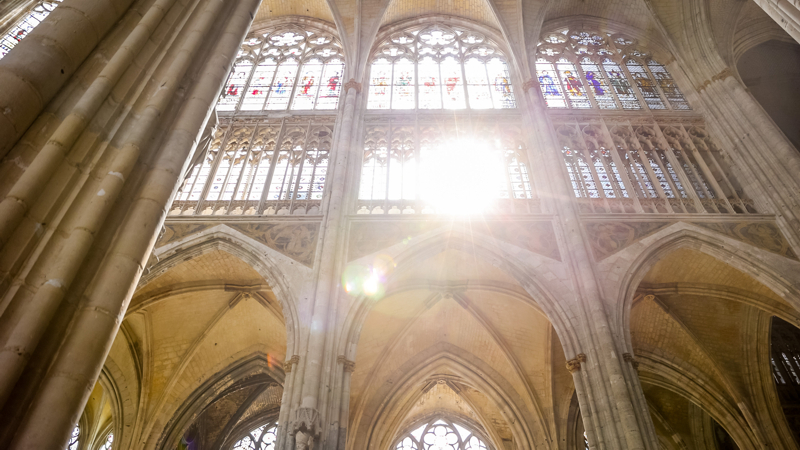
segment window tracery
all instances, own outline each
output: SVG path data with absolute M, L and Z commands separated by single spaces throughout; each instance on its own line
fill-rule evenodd
M 538 81 L 548 108 L 619 110 L 670 110 L 682 111 L 691 109 L 666 67 L 659 63 L 648 53 L 638 48 L 636 40 L 625 35 L 581 30 L 564 30 L 548 33 L 538 44 L 536 67 Z
M 482 117 L 460 122 L 443 120 L 425 124 L 399 119 L 377 119 L 368 123 L 365 132 L 361 179 L 358 197 L 358 214 L 415 214 L 452 213 L 451 207 L 459 207 L 459 211 L 469 213 L 525 213 L 538 212 L 538 202 L 535 200 L 521 125 L 517 117 L 501 120 Z
M 0 41 L 0 60 L 4 57 L 23 39 L 49 15 L 63 0 L 37 1 L 30 10 L 20 19 L 14 24 Z
M 491 449 L 475 432 L 460 424 L 444 419 L 439 419 L 432 422 L 423 424 L 400 439 L 396 445 L 394 450 L 487 450 Z
M 233 445 L 232 450 L 274 450 L 275 448 L 277 437 L 277 424 L 266 424 L 252 430 Z
M 720 163 L 720 152 L 702 126 L 678 121 L 662 123 L 624 120 L 561 120 L 556 121 L 556 130 L 568 176 L 575 196 L 578 200 L 582 211 L 589 213 L 634 213 L 638 212 L 661 213 L 755 213 L 752 202 L 744 198 L 732 179 L 727 176 Z
M 394 33 L 379 44 L 374 53 L 371 65 L 367 109 L 413 110 L 470 109 L 507 109 L 516 107 L 515 100 L 506 58 L 498 46 L 483 34 L 466 28 L 435 23 Z
M 232 72 L 224 88 L 217 106 L 217 111 L 236 111 L 249 112 L 287 110 L 333 110 L 337 108 L 344 72 L 344 61 L 340 42 L 332 34 L 312 29 L 301 29 L 293 26 L 262 33 L 255 33 L 246 38 L 240 49 Z
M 224 124 L 217 130 L 202 162 L 193 167 L 184 181 L 172 205 L 171 215 L 285 215 L 318 214 L 326 182 L 329 154 L 332 144 L 333 122 L 315 119 L 287 118 L 289 119 L 234 120 Z
M 80 428 L 77 424 L 73 429 L 69 440 L 66 447 L 66 450 L 77 450 L 79 446 L 79 443 L 81 432 Z

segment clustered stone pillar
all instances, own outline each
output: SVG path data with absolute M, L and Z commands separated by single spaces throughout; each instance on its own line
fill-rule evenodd
M 21 274 L 24 288 L 7 290 L 4 301 L 2 347 L 0 358 L 0 406 L 4 406 L 3 413 L 18 423 L 13 440 L 0 448 L 25 449 L 62 448 L 97 379 L 148 256 L 167 213 L 168 206 L 236 56 L 261 0 L 230 2 L 222 0 L 156 0 L 137 3 L 147 10 L 51 137 L 0 207 L 2 219 L 0 247 L 24 227 L 36 227 L 22 219 L 34 208 L 47 183 L 57 174 L 67 154 L 81 144 L 81 135 L 134 62 L 147 49 L 144 62 L 153 64 L 140 80 L 145 88 L 133 102 L 120 135 L 105 146 L 84 185 L 75 187 L 54 232 L 33 243 L 33 270 Z M 41 337 L 49 330 L 55 311 L 64 311 L 63 302 L 76 305 L 69 324 L 60 339 L 30 404 L 3 404 L 25 371 Z M 103 35 L 94 40 L 83 40 L 84 19 L 67 21 L 75 7 L 86 6 L 86 15 L 111 27 L 125 10 L 125 2 L 68 0 L 56 11 L 69 11 L 52 19 L 67 22 L 50 27 L 51 17 L 38 29 L 62 32 L 63 48 L 78 47 L 85 59 Z M 174 40 L 167 40 L 159 58 L 149 58 L 157 50 L 152 37 L 158 26 L 175 34 Z M 0 73 L 14 73 L 7 69 L 6 60 L 0 61 Z M 33 61 L 35 67 L 47 67 L 48 61 Z M 102 258 L 102 264 L 87 260 L 90 255 Z M 10 246 L 3 246 L 0 258 L 6 258 Z M 20 133 L 15 134 L 2 142 L 14 142 Z M 162 23 L 171 12 L 175 12 L 170 23 Z M 20 90 L 18 101 L 31 93 Z M 47 59 L 47 53 L 33 55 Z
M 333 163 L 329 173 L 328 188 L 322 209 L 325 213 L 320 235 L 321 247 L 317 280 L 311 324 L 308 329 L 310 334 L 301 374 L 293 374 L 293 385 L 302 379 L 299 389 L 299 407 L 295 399 L 290 403 L 293 410 L 289 413 L 288 437 L 280 438 L 279 448 L 290 449 L 303 449 L 315 439 L 334 439 L 325 446 L 336 446 L 335 435 L 339 430 L 329 430 L 321 424 L 329 422 L 324 407 L 333 397 L 324 386 L 331 384 L 323 379 L 331 376 L 330 370 L 326 370 L 326 364 L 336 364 L 336 359 L 326 357 L 328 348 L 332 348 L 334 342 L 331 335 L 336 315 L 335 301 L 338 293 L 338 247 L 345 217 L 344 213 L 346 180 L 350 157 L 352 132 L 355 124 L 356 100 L 361 90 L 361 85 L 352 79 L 343 85 L 345 90 L 336 147 L 332 149 Z
M 549 185 L 554 192 L 553 213 L 560 217 L 568 260 L 573 268 L 578 298 L 576 304 L 568 305 L 576 314 L 576 319 L 582 326 L 577 338 L 582 352 L 577 356 L 568 355 L 568 369 L 572 372 L 589 442 L 592 448 L 624 448 L 632 450 L 655 450 L 658 446 L 650 417 L 641 417 L 641 411 L 634 407 L 637 397 L 644 398 L 640 386 L 627 383 L 621 358 L 602 300 L 599 287 L 591 263 L 589 247 L 580 230 L 579 218 L 557 145 L 546 117 L 545 106 L 536 82 L 532 80 L 525 84 L 527 111 L 526 120 L 531 123 L 530 133 L 536 140 L 535 145 L 541 152 L 538 156 L 543 160 L 549 174 Z
M 783 27 L 785 31 L 797 41 L 800 42 L 800 2 L 797 0 L 754 0 L 774 20 Z

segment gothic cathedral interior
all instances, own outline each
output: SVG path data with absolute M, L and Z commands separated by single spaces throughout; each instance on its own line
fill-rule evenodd
M 800 0 L 0 0 L 0 450 L 800 450 Z

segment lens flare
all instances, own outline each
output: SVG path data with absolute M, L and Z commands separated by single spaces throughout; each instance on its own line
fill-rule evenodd
M 460 215 L 479 214 L 485 211 L 498 197 L 498 192 L 507 191 L 503 160 L 501 155 L 490 150 L 494 147 L 489 141 L 478 139 L 464 140 L 460 139 L 442 145 L 441 148 L 423 155 L 422 166 L 422 199 L 435 208 L 437 213 Z
M 365 296 L 374 299 L 382 298 L 385 293 L 387 279 L 396 266 L 394 261 L 389 255 L 378 255 L 370 265 L 351 264 L 346 267 L 342 276 L 342 287 L 349 295 L 356 296 Z

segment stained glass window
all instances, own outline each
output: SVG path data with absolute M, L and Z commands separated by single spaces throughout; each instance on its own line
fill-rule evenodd
M 396 33 L 388 37 L 377 47 L 370 71 L 370 81 L 367 109 L 422 109 L 426 110 L 449 109 L 504 109 L 515 108 L 516 104 L 507 63 L 500 49 L 484 35 L 464 28 L 435 24 L 424 27 Z
M 322 31 L 289 28 L 254 35 L 245 40 L 217 105 L 217 111 L 303 110 L 330 110 L 337 108 L 344 69 L 344 62 L 340 43 L 336 38 Z
M 79 441 L 81 432 L 80 427 L 76 425 L 73 429 L 69 440 L 66 447 L 66 450 L 77 450 L 79 446 Z
M 667 69 L 656 61 L 647 53 L 637 49 L 635 40 L 622 35 L 584 31 L 566 31 L 546 33 L 538 45 L 536 68 L 539 85 L 548 108 L 568 108 L 585 109 L 589 108 L 639 110 L 645 107 L 652 110 L 690 110 L 689 105 Z
M 482 439 L 466 426 L 447 420 L 439 419 L 430 423 L 426 423 L 415 429 L 399 440 L 394 450 L 487 450 L 492 449 Z
M 273 450 L 276 448 L 277 432 L 277 424 L 266 424 L 252 430 L 233 445 L 232 450 Z
M 0 60 L 5 56 L 23 39 L 51 13 L 63 0 L 50 0 L 48 1 L 39 1 L 18 21 L 14 24 L 0 41 Z
M 202 161 L 191 170 L 176 196 L 171 214 L 175 215 L 214 214 L 255 215 L 266 214 L 314 214 L 319 210 L 327 176 L 328 157 L 332 141 L 333 124 L 310 120 L 301 121 L 285 119 L 281 120 L 265 120 L 222 125 L 217 131 Z
M 113 433 L 109 433 L 106 438 L 105 442 L 103 444 L 98 450 L 112 450 L 114 437 Z

